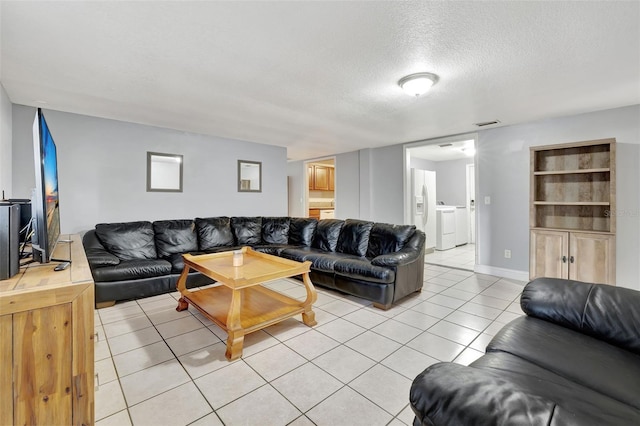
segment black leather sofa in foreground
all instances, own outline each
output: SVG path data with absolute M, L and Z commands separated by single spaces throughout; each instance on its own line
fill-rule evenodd
M 345 220 L 278 217 L 213 217 L 181 220 L 100 224 L 83 235 L 83 243 L 95 283 L 96 306 L 108 306 L 116 301 L 145 297 L 175 291 L 177 280 L 184 266 L 182 258 L 183 253 L 200 254 L 237 249 L 248 245 L 258 251 L 294 260 L 312 262 L 310 277 L 313 283 L 373 301 L 376 307 L 387 309 L 396 301 L 421 289 L 423 284 L 425 234 L 411 225 L 394 225 L 350 219 Z M 188 278 L 187 287 L 209 284 L 211 280 L 197 272 L 192 272 Z
M 521 306 L 527 316 L 516 319 L 504 327 L 487 346 L 486 354 L 467 367 L 450 363 L 435 363 L 416 377 L 409 392 L 411 405 L 416 417 L 413 425 L 640 425 L 640 292 L 624 288 L 557 279 L 539 278 L 527 284 L 521 297 Z

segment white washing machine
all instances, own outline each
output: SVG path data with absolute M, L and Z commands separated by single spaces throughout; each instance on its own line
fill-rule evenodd
M 456 207 L 452 206 L 436 206 L 436 250 L 447 250 L 456 247 Z

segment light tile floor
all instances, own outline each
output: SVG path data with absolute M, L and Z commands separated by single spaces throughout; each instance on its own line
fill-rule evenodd
M 301 323 L 301 318 L 291 319 L 246 336 L 242 358 L 229 363 L 224 357 L 226 333 L 192 308 L 176 313 L 178 292 L 124 303 L 96 311 L 95 320 L 98 339 L 94 356 L 99 385 L 95 393 L 97 425 L 336 425 L 411 425 L 414 417 L 409 404 L 409 388 L 414 377 L 430 365 L 440 361 L 452 361 L 466 365 L 481 356 L 487 343 L 504 324 L 522 314 L 518 302 L 524 283 L 457 269 L 426 265 L 424 289 L 385 311 L 373 308 L 368 301 L 318 287 L 318 301 L 314 306 L 318 325 L 310 328 Z M 270 283 L 270 287 L 297 297 L 301 296 L 301 282 L 286 279 Z
M 446 266 L 454 268 L 459 268 L 473 271 L 475 264 L 475 244 L 467 244 L 450 249 L 441 251 L 437 250 L 433 252 L 425 255 L 425 263 L 440 266 Z

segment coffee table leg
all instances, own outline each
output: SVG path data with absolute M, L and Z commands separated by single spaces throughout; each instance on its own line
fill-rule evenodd
M 244 339 L 244 331 L 241 325 L 241 310 L 242 294 L 243 290 L 232 290 L 232 296 L 227 319 L 226 326 L 228 335 L 227 344 L 227 348 L 225 356 L 229 360 L 233 360 L 241 358 Z
M 186 264 L 178 280 L 177 285 L 177 290 L 183 295 L 187 291 L 186 287 L 186 283 L 190 267 Z M 178 305 L 175 310 L 179 312 L 188 309 L 188 303 L 182 296 L 178 301 Z
M 303 323 L 308 326 L 314 326 L 318 323 L 315 319 L 315 313 L 312 309 L 312 305 L 316 302 L 317 298 L 317 293 L 309 277 L 308 272 L 303 275 L 303 281 L 307 293 L 307 297 L 303 303 L 305 310 L 302 314 Z
M 181 297 L 178 301 L 178 306 L 176 307 L 176 311 L 180 312 L 188 309 L 188 303 L 185 299 Z

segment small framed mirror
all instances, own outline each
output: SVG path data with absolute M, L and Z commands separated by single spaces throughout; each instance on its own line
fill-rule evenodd
M 242 160 L 238 160 L 238 192 L 262 192 L 262 181 L 261 162 Z
M 147 192 L 183 192 L 183 155 L 161 153 L 151 152 L 147 152 Z

